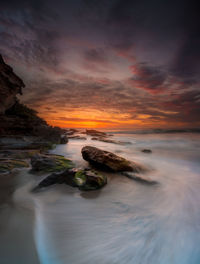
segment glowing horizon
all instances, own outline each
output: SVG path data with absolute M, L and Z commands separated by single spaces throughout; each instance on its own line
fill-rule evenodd
M 13 67 L 15 72 L 24 82 L 26 86 L 19 100 L 34 109 L 51 125 L 65 127 L 75 127 L 126 130 L 156 128 L 183 128 L 200 127 L 200 93 L 199 18 L 198 9 L 194 3 L 162 1 L 162 4 L 157 1 L 150 2 L 146 0 L 136 1 L 107 0 L 97 1 L 90 0 L 64 1 L 60 2 L 41 0 L 39 5 L 35 5 L 35 0 L 20 1 L 16 6 L 9 1 L 2 3 L 2 11 L 0 15 L 0 50 L 6 62 Z

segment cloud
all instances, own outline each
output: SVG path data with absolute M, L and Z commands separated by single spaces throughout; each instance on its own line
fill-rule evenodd
M 58 3 L 51 0 L 44 0 L 38 1 L 28 0 L 12 1 L 8 0 L 1 3 L 0 12 L 0 51 L 17 72 L 27 85 L 22 100 L 29 105 L 39 111 L 40 115 L 57 120 L 63 117 L 70 122 L 70 112 L 79 111 L 84 115 L 80 118 L 88 122 L 89 118 L 84 116 L 89 111 L 88 115 L 95 113 L 95 118 L 91 116 L 91 120 L 106 120 L 112 126 L 112 119 L 125 122 L 139 120 L 146 126 L 174 125 L 178 124 L 194 126 L 199 124 L 199 87 L 200 55 L 199 18 L 196 1 L 186 1 L 176 0 L 172 1 L 142 0 L 110 0 L 88 0 L 66 1 L 62 0 Z M 107 119 L 98 117 L 106 115 Z M 78 123 L 80 117 L 75 117 Z
M 135 64 L 130 67 L 133 74 L 133 76 L 130 80 L 130 83 L 135 87 L 141 89 L 143 89 L 153 94 L 155 94 L 163 92 L 166 88 L 164 84 L 167 78 L 167 74 L 163 70 L 159 68 L 154 66 L 150 66 L 144 63 L 138 63 L 140 64 Z
M 175 55 L 174 59 L 171 64 L 171 70 L 174 75 L 180 77 L 185 81 L 190 82 L 195 82 L 200 80 L 199 76 L 200 72 L 200 52 L 199 48 L 200 44 L 200 33 L 199 35 L 200 24 L 198 8 L 198 1 L 193 0 L 191 1 L 186 1 L 186 6 L 185 11 L 182 16 L 182 22 L 181 26 L 182 36 L 182 41 L 180 42 L 178 51 Z

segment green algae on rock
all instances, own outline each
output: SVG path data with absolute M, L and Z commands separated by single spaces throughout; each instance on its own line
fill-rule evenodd
M 82 191 L 87 191 L 96 190 L 101 188 L 106 185 L 107 181 L 107 177 L 104 175 L 97 172 L 93 170 L 87 169 L 79 169 L 74 168 L 70 169 L 66 169 L 64 172 L 58 173 L 53 173 L 40 182 L 33 190 L 36 191 L 54 184 L 62 184 L 64 183 L 68 185 L 73 187 L 77 187 Z
M 83 170 L 79 170 L 75 173 L 74 180 L 76 184 L 80 190 L 94 190 L 102 188 L 107 182 L 107 177 L 93 170 L 85 169 Z
M 34 155 L 31 159 L 32 171 L 44 173 L 53 172 L 60 172 L 73 167 L 74 166 L 71 160 L 67 159 L 64 157 L 60 155 L 46 154 L 36 154 L 38 155 Z
M 18 168 L 29 167 L 29 165 L 26 161 L 22 160 L 14 159 L 0 159 L 0 173 L 4 173 L 12 171 L 14 168 Z

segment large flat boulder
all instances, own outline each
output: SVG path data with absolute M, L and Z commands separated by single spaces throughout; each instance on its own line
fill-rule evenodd
M 140 172 L 145 171 L 145 168 L 138 164 L 127 160 L 124 158 L 110 152 L 102 150 L 98 148 L 90 146 L 86 146 L 84 147 L 83 147 L 81 152 L 82 152 L 83 159 L 87 161 L 92 165 L 100 169 L 114 171 L 114 172 L 127 171 Z

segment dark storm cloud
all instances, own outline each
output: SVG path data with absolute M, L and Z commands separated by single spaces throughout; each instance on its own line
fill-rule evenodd
M 56 23 L 56 18 L 51 11 L 45 8 L 43 2 L 37 1 L 17 1 L 14 3 L 10 1 L 2 2 L 1 8 L 0 23 L 0 40 L 1 38 L 0 47 L 0 51 L 8 57 L 14 60 L 25 64 L 32 67 L 37 66 L 41 69 L 45 68 L 55 68 L 59 63 L 58 56 L 59 52 L 55 45 L 55 41 L 58 37 L 58 33 L 54 30 L 48 28 L 48 24 Z
M 161 69 L 157 67 L 150 66 L 146 64 L 142 63 L 139 64 L 133 65 L 132 64 L 131 69 L 132 71 L 134 76 L 130 79 L 131 83 L 136 87 L 142 89 L 144 89 L 154 94 L 162 92 L 166 88 L 164 84 L 167 78 L 167 73 Z
M 162 105 L 165 109 L 170 109 L 178 112 L 178 115 L 176 117 L 177 120 L 179 120 L 187 122 L 194 122 L 195 120 L 199 120 L 200 112 L 200 91 L 187 91 L 185 92 L 180 94 L 174 95 L 172 99 L 171 100 L 167 102 L 163 102 Z
M 200 44 L 200 24 L 198 8 L 198 1 L 195 0 L 191 1 L 155 1 L 157 0 L 150 1 L 140 0 L 130 1 L 117 0 L 109 12 L 108 22 L 111 34 L 110 43 L 116 48 L 120 50 L 125 50 L 130 49 L 130 54 L 136 49 L 138 49 L 138 43 L 151 51 L 153 49 L 155 54 L 161 47 L 167 56 L 175 51 L 171 47 L 172 43 L 176 44 L 176 53 L 173 55 L 171 63 L 168 65 L 170 72 L 176 76 L 191 79 L 195 75 L 200 74 L 200 52 L 199 48 Z M 139 42 L 142 38 L 143 43 Z M 153 48 L 149 46 L 153 44 Z M 166 57 L 164 53 L 162 57 Z
M 191 81 L 198 77 L 199 81 L 199 77 L 200 69 L 200 31 L 199 6 L 199 1 L 194 0 L 192 1 L 186 1 L 186 9 L 183 15 L 182 20 L 182 43 L 180 43 L 180 47 L 178 52 L 172 64 L 171 70 L 177 75 L 187 80 Z
M 91 61 L 97 63 L 103 63 L 107 61 L 106 58 L 105 53 L 102 49 L 96 50 L 98 49 L 90 49 L 86 51 L 85 54 L 85 59 L 89 61 Z

